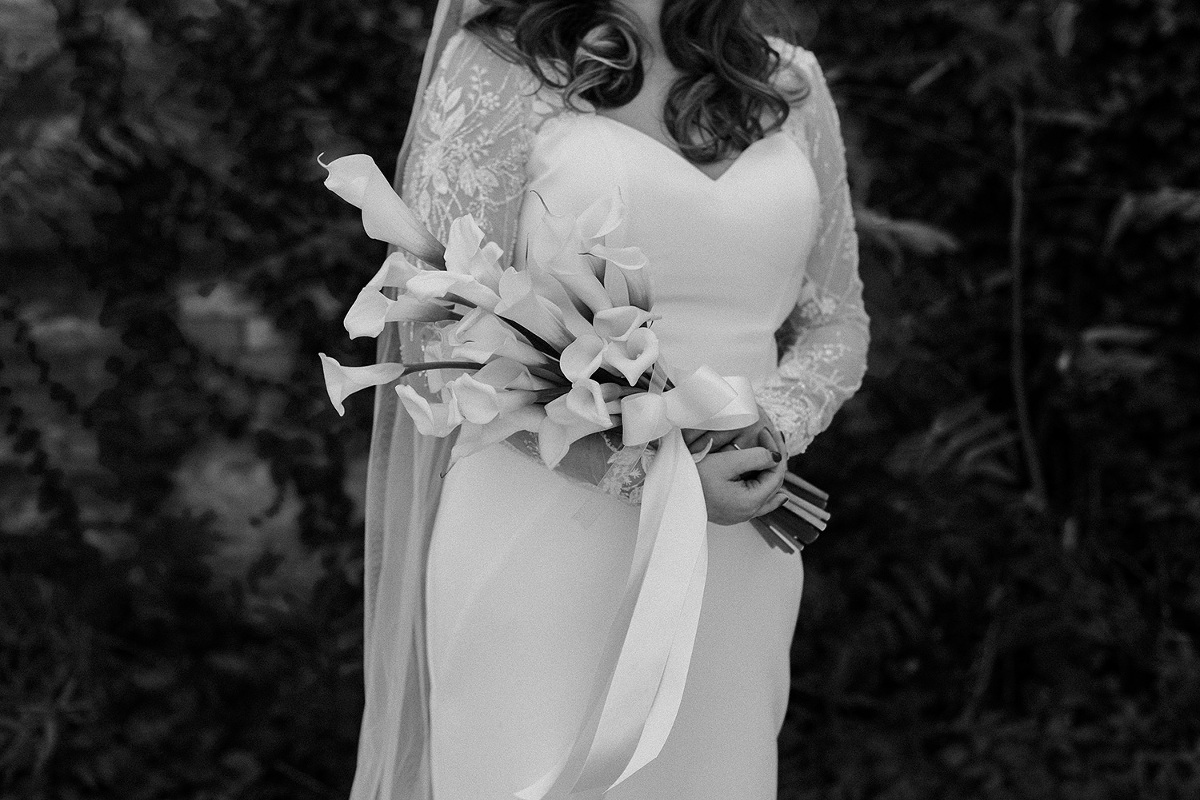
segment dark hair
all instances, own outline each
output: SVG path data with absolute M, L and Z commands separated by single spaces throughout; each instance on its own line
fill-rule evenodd
M 666 0 L 660 21 L 666 58 L 684 74 L 671 87 L 664 111 L 664 123 L 685 157 L 696 163 L 714 163 L 733 155 L 782 125 L 792 104 L 805 96 L 808 85 L 791 81 L 801 87 L 790 93 L 771 82 L 781 59 L 766 37 L 767 31 L 779 34 L 778 22 L 787 18 L 781 11 L 772 15 L 777 24 L 769 28 L 746 0 Z M 577 109 L 577 97 L 599 108 L 616 108 L 629 102 L 640 92 L 644 78 L 641 53 L 645 45 L 637 18 L 613 0 L 484 0 L 486 10 L 466 25 L 503 58 L 526 66 L 546 85 L 561 91 L 566 104 Z

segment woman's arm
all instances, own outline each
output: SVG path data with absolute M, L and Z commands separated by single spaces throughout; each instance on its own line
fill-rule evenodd
M 802 454 L 814 438 L 829 425 L 836 411 L 860 386 L 865 373 L 869 340 L 869 319 L 863 307 L 862 286 L 858 271 L 858 245 L 847 178 L 845 153 L 837 110 L 820 66 L 810 52 L 782 43 L 780 47 L 786 68 L 798 69 L 809 84 L 809 95 L 794 106 L 784 129 L 808 154 L 818 182 L 820 198 L 819 230 L 809 257 L 800 300 L 785 326 L 785 342 L 777 373 L 755 387 L 757 401 L 779 431 L 784 434 L 790 455 Z

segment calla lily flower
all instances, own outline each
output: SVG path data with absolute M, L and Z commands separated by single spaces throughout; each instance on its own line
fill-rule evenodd
M 514 323 L 547 343 L 560 353 L 574 340 L 564 322 L 561 310 L 547 299 L 533 291 L 533 278 L 526 272 L 521 272 L 510 268 L 504 272 L 500 282 L 501 302 L 492 309 L 499 316 Z
M 570 392 L 560 399 L 564 404 L 565 410 L 575 418 L 587 422 L 607 428 L 613 424 L 610 415 L 606 409 L 607 401 L 603 387 L 597 382 L 593 380 L 585 380 L 574 384 Z M 554 401 L 547 406 L 552 406 L 558 401 Z
M 526 342 L 520 341 L 511 329 L 492 313 L 482 308 L 475 308 L 465 315 L 461 321 L 443 330 L 444 340 L 453 357 L 486 362 L 495 355 L 511 359 L 526 365 L 541 366 L 549 363 L 548 357 Z
M 612 205 L 597 201 L 577 219 L 554 214 L 548 208 L 530 238 L 528 244 L 529 259 L 542 271 L 554 277 L 563 285 L 576 308 L 590 317 L 596 311 L 612 307 L 613 302 L 603 283 L 603 261 L 586 253 L 597 232 L 607 232 L 620 222 L 619 217 L 612 221 Z M 589 232 L 581 232 L 581 223 Z
M 403 252 L 393 252 L 386 258 L 378 272 L 365 286 L 373 288 L 403 288 L 412 277 L 427 271 L 411 263 L 405 256 Z
M 559 362 L 560 368 L 564 376 L 573 383 L 589 379 L 603 364 L 607 343 L 594 333 L 577 338 L 561 353 Z
M 455 463 L 459 460 L 506 439 L 520 431 L 537 432 L 546 419 L 546 412 L 541 406 L 531 405 L 508 412 L 483 425 L 479 425 L 469 422 L 464 422 L 454 447 L 451 452 L 451 463 Z
M 357 367 L 346 367 L 324 353 L 320 353 L 327 392 L 338 414 L 344 416 L 345 412 L 343 402 L 348 396 L 360 390 L 388 383 L 401 377 L 407 367 L 403 364 L 388 363 Z
M 409 279 L 406 285 L 407 293 L 416 299 L 425 302 L 440 300 L 452 302 L 461 300 L 476 307 L 494 311 L 500 301 L 500 296 L 488 286 L 479 283 L 472 275 L 445 271 L 425 271 Z
M 454 219 L 451 224 L 445 257 L 446 267 L 449 272 L 470 276 L 493 291 L 497 291 L 503 270 L 499 263 L 504 254 L 502 248 L 492 241 L 481 247 L 485 235 L 470 214 Z
M 534 259 L 529 259 L 524 270 L 531 278 L 534 291 L 554 305 L 560 314 L 565 325 L 573 336 L 577 337 L 592 333 L 591 312 L 583 303 L 572 296 L 558 279 L 545 270 Z M 585 308 L 588 312 L 586 318 L 579 308 Z
M 506 358 L 497 358 L 486 364 L 475 373 L 476 379 L 500 389 L 516 389 L 534 391 L 552 388 L 555 384 L 532 375 L 526 366 L 516 361 Z
M 466 421 L 479 425 L 490 423 L 499 416 L 508 414 L 535 403 L 537 399 L 537 392 L 525 390 L 498 388 L 482 381 L 469 374 L 465 374 L 447 384 L 447 388 L 457 402 L 459 410 Z
M 625 341 L 636 331 L 651 321 L 659 318 L 659 316 L 634 306 L 621 306 L 597 314 L 593 321 L 593 325 L 597 334 L 608 341 Z
M 569 393 L 545 405 L 546 418 L 539 429 L 539 448 L 544 462 L 551 470 L 560 462 L 574 442 L 588 435 L 611 428 L 614 424 L 609 414 L 601 386 L 594 379 L 576 382 Z
M 653 331 L 647 328 L 637 328 L 630 333 L 626 339 L 608 343 L 604 351 L 604 361 L 622 374 L 631 386 L 635 385 L 644 372 L 655 364 L 659 356 L 659 346 L 657 338 Z
M 590 315 L 613 308 L 613 301 L 605 286 L 595 275 L 589 265 L 576 263 L 563 265 L 561 261 L 549 268 L 549 273 L 561 283 L 571 296 L 573 301 L 578 300 Z M 576 309 L 584 311 L 577 303 Z
M 660 354 L 657 337 L 652 330 L 643 326 L 645 322 L 655 318 L 653 314 L 630 307 L 623 309 L 614 309 L 602 317 L 598 314 L 594 326 L 594 333 L 578 337 L 561 353 L 559 363 L 564 376 L 573 383 L 589 378 L 603 365 L 611 366 L 623 375 L 632 387 L 644 372 L 653 366 Z
M 375 337 L 381 333 L 386 322 L 399 321 L 435 322 L 455 318 L 451 311 L 440 304 L 422 301 L 402 295 L 393 301 L 379 290 L 386 287 L 404 287 L 410 279 L 426 271 L 411 264 L 400 251 L 390 254 L 375 275 L 360 292 L 344 319 L 344 325 L 351 338 L 357 338 L 362 336 Z
M 400 384 L 395 387 L 401 402 L 412 419 L 418 431 L 423 435 L 441 438 L 447 436 L 464 421 L 456 399 L 451 395 L 448 401 L 443 403 L 432 403 L 407 384 Z
M 589 254 L 605 260 L 606 277 L 610 268 L 616 268 L 624 278 L 627 289 L 628 304 L 649 311 L 652 306 L 652 297 L 648 274 L 645 268 L 648 262 L 643 250 L 636 247 L 626 247 L 618 248 L 597 244 L 588 249 Z
M 394 300 L 387 297 L 379 289 L 368 287 L 361 290 L 356 300 L 349 310 L 344 320 L 344 326 L 352 339 L 364 336 L 377 338 L 387 322 L 401 321 L 424 322 L 436 322 L 458 318 L 457 314 L 438 303 L 421 301 L 413 297 L 401 295 Z
M 626 205 L 619 190 L 615 190 L 609 194 L 596 200 L 580 214 L 576 223 L 575 232 L 585 249 L 600 242 L 607 236 L 616 230 L 624 220 L 626 213 Z
M 343 199 L 361 209 L 364 228 L 369 236 L 394 245 L 435 266 L 443 267 L 445 248 L 428 230 L 397 194 L 371 157 L 363 154 L 356 154 L 336 159 L 327 165 L 319 161 L 330 172 L 324 185 Z

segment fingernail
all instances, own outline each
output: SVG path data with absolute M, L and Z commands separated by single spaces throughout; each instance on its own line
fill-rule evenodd
M 773 452 L 773 460 L 778 464 L 782 459 L 782 454 L 778 452 Z

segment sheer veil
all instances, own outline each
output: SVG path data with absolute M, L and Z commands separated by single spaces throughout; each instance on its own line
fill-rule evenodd
M 365 701 L 351 800 L 431 800 L 429 753 L 429 692 L 425 632 L 425 576 L 429 542 L 439 498 L 442 474 L 447 467 L 453 440 L 419 436 L 407 414 L 403 413 L 391 384 L 377 389 L 367 479 L 364 572 L 364 667 Z M 478 0 L 439 0 L 408 127 L 398 161 L 395 181 L 398 192 L 427 85 L 449 39 L 480 6 Z M 414 339 L 413 325 L 389 324 L 378 340 L 378 362 L 420 360 L 420 344 Z

